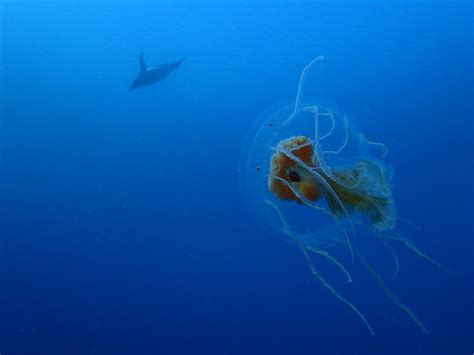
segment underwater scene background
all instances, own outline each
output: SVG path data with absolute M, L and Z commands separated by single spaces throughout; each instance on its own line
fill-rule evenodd
M 0 3 L 0 320 L 0 351 L 1 355 L 32 354 L 471 354 L 474 350 L 473 267 L 473 6 L 471 1 L 124 1 L 5 0 Z M 298 247 L 274 237 L 272 230 L 250 212 L 242 186 L 246 135 L 261 113 L 277 101 L 295 98 L 298 80 L 303 67 L 320 54 L 326 58 L 307 79 L 305 92 L 340 107 L 369 139 L 384 143 L 389 151 L 387 159 L 393 169 L 393 195 L 399 215 L 421 227 L 406 234 L 424 252 L 445 267 L 468 275 L 446 273 L 399 244 L 392 244 L 400 260 L 399 274 L 392 280 L 394 262 L 389 252 L 364 236 L 358 247 L 401 300 L 421 319 L 432 335 L 427 335 L 385 295 L 373 277 L 347 253 L 339 253 L 354 282 L 348 285 L 338 269 L 323 259 L 319 266 L 327 279 L 365 315 L 375 332 L 374 337 L 348 307 L 337 300 L 312 274 Z M 128 91 L 139 70 L 138 57 L 142 51 L 149 66 L 186 58 L 179 68 L 155 85 Z

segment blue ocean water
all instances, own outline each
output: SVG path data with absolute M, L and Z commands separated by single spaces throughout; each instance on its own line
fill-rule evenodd
M 0 5 L 0 197 L 0 354 L 469 354 L 473 352 L 473 195 L 473 6 L 471 1 L 152 1 L 59 1 L 5 0 Z M 313 277 L 299 249 L 278 239 L 251 217 L 239 186 L 242 145 L 251 125 L 266 108 L 281 99 L 294 98 L 301 69 L 317 55 L 325 55 L 325 62 L 307 82 L 307 91 L 333 102 L 350 114 L 367 137 L 386 143 L 394 173 L 394 195 L 399 214 L 423 228 L 409 234 L 418 247 L 446 267 L 472 275 L 447 274 L 400 245 L 394 245 L 400 260 L 400 272 L 392 281 L 393 260 L 370 243 L 364 251 L 400 298 L 414 311 L 433 335 L 425 335 L 404 312 L 390 302 L 375 281 L 358 263 L 345 263 L 355 281 L 347 287 L 339 270 L 324 266 L 325 276 L 361 309 L 377 333 L 372 337 L 358 317 Z M 157 85 L 127 91 L 139 70 L 138 55 L 142 51 L 150 65 L 186 58 L 182 66 Z

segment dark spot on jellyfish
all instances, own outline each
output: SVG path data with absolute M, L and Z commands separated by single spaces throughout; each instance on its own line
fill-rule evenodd
M 258 165 L 256 168 L 256 171 L 260 171 L 261 169 L 260 165 L 259 167 Z
M 271 127 L 274 125 L 271 123 L 269 123 L 268 126 Z
M 291 182 L 300 182 L 301 180 L 301 178 L 299 174 L 294 170 L 290 170 L 288 174 L 288 178 L 289 178 Z

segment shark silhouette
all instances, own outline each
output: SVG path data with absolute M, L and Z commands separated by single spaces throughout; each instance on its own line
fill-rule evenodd
M 137 77 L 131 85 L 129 90 L 133 90 L 139 87 L 150 85 L 155 83 L 165 78 L 181 64 L 185 59 L 183 58 L 175 62 L 170 63 L 162 64 L 156 67 L 148 67 L 144 60 L 144 53 L 142 52 L 139 57 L 140 72 Z

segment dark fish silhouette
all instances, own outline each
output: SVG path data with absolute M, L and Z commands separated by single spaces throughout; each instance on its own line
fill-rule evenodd
M 143 51 L 139 57 L 140 72 L 137 77 L 131 85 L 130 90 L 133 90 L 140 87 L 153 84 L 165 78 L 175 69 L 180 66 L 181 62 L 185 60 L 185 57 L 175 62 L 171 63 L 162 64 L 156 67 L 147 67 L 147 66 L 144 60 L 144 56 Z

